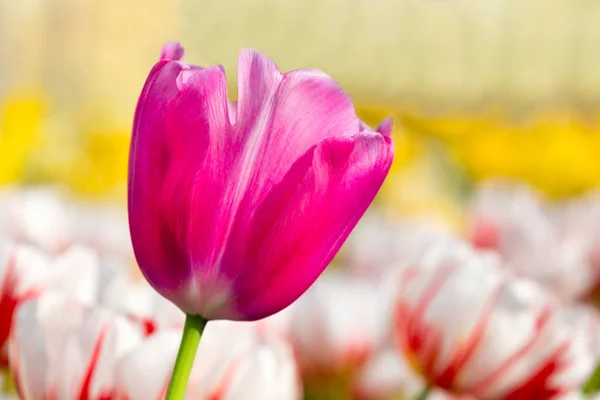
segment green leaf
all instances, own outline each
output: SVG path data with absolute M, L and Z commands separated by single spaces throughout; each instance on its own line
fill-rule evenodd
M 587 395 L 594 394 L 600 392 L 600 364 L 598 364 L 595 369 L 591 375 L 585 383 L 582 388 L 582 392 Z

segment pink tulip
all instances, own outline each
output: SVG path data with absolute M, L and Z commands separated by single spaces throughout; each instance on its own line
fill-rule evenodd
M 282 74 L 271 60 L 257 51 L 243 50 L 239 58 L 237 103 L 228 103 L 225 73 L 220 66 L 203 68 L 179 62 L 184 50 L 171 42 L 163 50 L 162 58 L 153 68 L 142 91 L 136 112 L 131 145 L 129 179 L 129 223 L 134 251 L 142 272 L 153 287 L 188 314 L 213 319 L 256 320 L 281 310 L 298 298 L 315 280 L 329 263 L 377 193 L 391 165 L 393 154 L 390 122 L 386 119 L 377 132 L 368 128 L 356 117 L 351 100 L 332 78 L 317 70 L 298 70 Z
M 520 280 L 506 275 L 493 259 L 475 252 L 467 246 L 449 242 L 434 245 L 415 266 L 404 269 L 399 287 L 395 323 L 395 332 L 398 345 L 413 366 L 433 385 L 456 393 L 470 395 L 482 399 L 552 399 L 579 388 L 590 373 L 594 360 L 589 333 L 573 322 L 571 313 L 560 308 L 556 299 L 532 281 Z

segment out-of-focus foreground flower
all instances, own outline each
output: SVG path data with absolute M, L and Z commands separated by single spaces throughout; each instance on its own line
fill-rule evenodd
M 10 362 L 20 397 L 25 400 L 60 399 L 70 400 L 83 399 L 113 399 L 116 393 L 115 370 L 120 359 L 127 352 L 141 339 L 143 333 L 141 325 L 136 325 L 123 316 L 114 315 L 107 310 L 87 308 L 60 293 L 46 293 L 38 299 L 25 302 L 16 315 L 10 352 Z
M 519 280 L 509 276 L 501 268 L 499 258 L 492 254 L 478 254 L 467 245 L 454 241 L 436 243 L 423 257 L 418 264 L 403 270 L 399 282 L 395 321 L 395 333 L 398 345 L 414 367 L 433 385 L 453 392 L 466 394 L 483 399 L 550 399 L 579 389 L 597 361 L 593 351 L 589 332 L 573 327 L 567 313 L 555 298 L 532 281 Z
M 47 274 L 48 262 L 43 254 L 29 247 L 16 245 L 12 242 L 0 243 L 0 275 L 1 279 L 0 288 L 0 360 L 2 364 L 7 364 L 7 343 L 12 325 L 13 315 L 19 303 L 38 294 L 43 288 L 42 278 Z
M 89 399 L 148 399 L 153 386 L 145 382 L 150 371 L 155 376 L 156 390 L 152 396 L 159 400 L 164 393 L 183 327 L 183 313 L 141 281 L 132 281 L 125 265 L 82 245 L 71 245 L 65 252 L 50 256 L 28 246 L 3 243 L 1 276 L 5 281 L 0 295 L 3 329 L 9 342 L 9 365 L 20 399 L 39 400 L 56 398 L 68 400 Z M 291 347 L 282 330 L 272 328 L 288 320 L 279 318 L 271 324 L 268 320 L 254 323 L 217 323 L 207 331 L 204 355 L 194 370 L 190 398 L 213 399 L 218 394 L 231 399 L 246 399 L 245 395 L 254 389 L 252 397 L 295 400 L 301 397 L 302 389 Z M 150 359 L 148 350 L 157 357 Z
M 325 374 L 333 372 L 349 372 L 363 365 L 377 350 L 387 334 L 388 318 L 383 302 L 384 298 L 376 285 L 364 282 L 359 279 L 339 273 L 325 273 L 291 309 L 291 336 L 297 350 L 297 357 L 307 374 Z
M 140 98 L 135 118 L 130 157 L 129 218 L 133 245 L 140 268 L 152 286 L 188 314 L 211 319 L 255 320 L 277 312 L 291 303 L 309 287 L 329 263 L 380 188 L 392 162 L 391 122 L 387 120 L 374 132 L 356 117 L 351 100 L 329 76 L 317 70 L 299 70 L 282 74 L 271 60 L 256 51 L 242 51 L 239 60 L 238 103 L 228 103 L 225 74 L 220 66 L 202 68 L 180 62 L 184 49 L 170 42 L 163 50 L 162 59 L 151 71 Z
M 200 356 L 196 359 L 188 387 L 186 398 L 193 399 L 220 399 L 237 400 L 254 399 L 277 400 L 282 399 L 297 400 L 301 398 L 301 384 L 291 347 L 287 340 L 276 332 L 266 332 L 256 323 L 245 324 L 226 321 L 220 321 L 209 324 L 203 334 L 202 341 L 199 347 Z M 162 399 L 165 393 L 181 337 L 181 330 L 163 330 L 143 342 L 121 362 L 118 370 L 120 395 L 129 400 L 143 400 Z M 143 380 L 147 380 L 148 385 L 139 385 Z
M 258 398 L 322 400 L 337 396 L 341 399 L 384 400 L 415 397 L 431 384 L 430 399 L 454 399 L 551 398 L 580 400 L 579 387 L 600 357 L 600 315 L 594 303 L 595 289 L 585 296 L 566 296 L 535 271 L 557 272 L 557 264 L 547 265 L 540 256 L 518 266 L 503 243 L 506 229 L 519 221 L 519 217 L 492 220 L 502 222 L 496 236 L 483 236 L 483 241 L 473 240 L 486 251 L 474 249 L 444 228 L 426 220 L 395 221 L 372 211 L 359 226 L 330 270 L 292 306 L 275 315 L 257 322 L 216 322 L 208 325 L 199 356 L 193 366 L 188 397 L 209 399 L 216 394 L 232 399 Z M 164 397 L 184 321 L 184 314 L 130 269 L 130 250 L 108 233 L 123 230 L 122 214 L 89 204 L 73 206 L 73 200 L 44 190 L 10 192 L 11 207 L 22 215 L 3 228 L 0 305 L 8 367 L 22 399 L 41 400 L 53 397 L 76 400 L 84 393 L 91 399 L 159 399 Z M 541 208 L 526 206 L 530 216 L 543 215 L 560 244 L 566 238 L 593 239 L 594 225 L 595 195 Z M 470 218 L 511 215 L 512 203 L 474 200 Z M 38 215 L 43 215 L 65 233 L 59 243 L 44 233 Z M 522 240 L 520 251 L 536 253 L 536 240 Z M 521 190 L 502 185 L 506 198 L 517 199 Z M 482 189 L 477 198 L 482 200 L 489 189 Z
M 551 204 L 538 193 L 523 185 L 505 182 L 495 182 L 482 186 L 477 192 L 470 209 L 469 234 L 474 246 L 498 251 L 509 268 L 520 275 L 537 280 L 565 300 L 575 300 L 583 298 L 597 285 L 600 275 L 600 199 L 597 195 L 591 194 L 569 202 Z

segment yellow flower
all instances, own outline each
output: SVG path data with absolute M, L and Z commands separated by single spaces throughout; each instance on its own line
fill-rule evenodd
M 27 171 L 27 165 L 32 151 L 38 142 L 40 135 L 40 126 L 45 110 L 44 97 L 38 94 L 20 94 L 15 93 L 6 96 L 0 103 L 0 184 L 6 184 L 23 178 Z
M 449 117 L 446 124 L 442 119 L 432 121 L 430 125 L 426 119 L 419 120 L 419 124 L 412 123 L 411 127 L 423 134 L 435 136 L 442 139 L 456 159 L 475 180 L 497 177 L 506 177 L 526 181 L 551 196 L 556 197 L 575 195 L 600 185 L 600 169 L 597 161 L 600 157 L 600 131 L 593 123 L 584 121 L 581 117 L 570 112 L 561 111 L 549 114 L 539 115 L 524 121 L 499 120 L 496 116 L 490 116 L 488 120 L 482 120 L 480 116 L 473 116 L 472 120 L 462 117 Z
M 105 196 L 110 195 L 121 198 L 125 197 L 128 169 L 128 161 L 130 134 L 129 129 L 116 129 L 108 131 L 97 131 L 85 132 L 82 147 L 73 161 L 73 168 L 65 172 L 66 182 L 75 193 L 87 196 Z

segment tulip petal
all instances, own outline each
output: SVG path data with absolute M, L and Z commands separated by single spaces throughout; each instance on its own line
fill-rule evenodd
M 255 249 L 248 257 L 234 284 L 238 313 L 246 319 L 259 319 L 276 312 L 290 304 L 311 285 L 333 258 L 343 242 L 370 204 L 381 185 L 391 165 L 393 154 L 391 139 L 376 133 L 368 132 L 352 138 L 330 138 L 316 147 L 312 164 L 301 183 L 284 180 L 273 194 L 262 203 L 257 217 L 253 222 L 253 228 L 260 232 L 262 226 L 271 226 L 266 236 L 249 236 L 249 241 L 260 240 L 249 245 L 249 249 Z M 282 191 L 290 194 L 288 202 L 282 203 Z
M 176 285 L 181 276 L 189 273 L 189 267 L 185 254 L 169 234 L 165 222 L 161 216 L 161 195 L 165 166 L 167 160 L 164 151 L 166 120 L 168 103 L 179 91 L 176 80 L 184 66 L 176 62 L 160 61 L 152 70 L 143 90 L 137 107 L 130 150 L 128 201 L 130 231 L 134 250 L 138 263 L 144 266 L 142 270 L 149 282 L 154 285 L 158 283 Z
M 172 104 L 167 117 L 168 132 L 173 132 L 174 137 L 169 143 L 173 157 L 163 190 L 163 214 L 182 248 L 196 265 L 211 265 L 223 241 L 226 227 L 222 222 L 231 219 L 232 208 L 229 204 L 228 186 L 231 179 L 228 166 L 235 162 L 235 158 L 240 149 L 230 132 L 230 128 L 225 75 L 219 67 L 212 67 L 195 73 L 188 81 Z
M 356 117 L 351 99 L 332 78 L 322 72 L 314 70 L 297 70 L 284 74 L 279 86 L 270 96 L 263 93 L 263 86 L 248 94 L 262 99 L 263 103 L 260 111 L 254 102 L 252 107 L 257 115 L 249 124 L 248 114 L 243 111 L 249 107 L 240 95 L 236 131 L 247 140 L 241 172 L 240 181 L 246 189 L 238 214 L 243 218 L 248 215 L 248 211 L 261 202 L 273 186 L 279 183 L 291 167 L 293 163 L 315 145 L 330 137 L 339 136 L 349 136 L 359 131 L 359 121 Z M 268 64 L 269 60 L 265 56 L 255 52 L 254 58 L 263 59 L 260 64 Z M 274 74 L 273 70 L 266 68 L 265 75 Z M 242 52 L 240 66 L 245 56 Z M 244 83 L 242 75 L 240 85 Z M 269 78 L 262 79 L 271 82 Z
M 129 323 L 126 319 L 111 313 L 107 310 L 87 308 L 58 292 L 46 291 L 38 298 L 24 302 L 17 311 L 10 349 L 10 359 L 16 381 L 23 398 L 28 399 L 58 398 L 63 399 L 112 398 L 115 377 L 114 373 L 117 361 L 141 341 L 141 331 L 137 325 Z
M 194 196 L 199 193 L 205 201 L 195 205 L 208 208 L 199 216 L 215 215 L 209 213 L 220 199 L 219 193 L 223 192 L 223 176 L 215 166 L 229 161 L 206 156 L 209 145 L 220 150 L 209 153 L 216 156 L 232 154 L 222 149 L 231 147 L 226 134 L 229 125 L 228 108 L 225 77 L 221 68 L 215 67 L 206 69 L 186 68 L 178 63 L 159 64 L 149 78 L 139 103 L 132 141 L 130 196 L 129 200 L 131 233 L 138 264 L 149 267 L 142 269 L 149 281 L 155 288 L 176 289 L 190 272 L 188 233 L 190 208 L 194 207 Z M 195 231 L 194 241 L 210 245 L 203 238 L 220 239 L 211 232 L 215 225 L 204 225 L 205 230 Z M 203 188 L 201 193 L 194 192 L 197 186 Z M 215 196 L 203 196 L 205 190 Z M 179 79 L 185 72 L 190 72 L 185 78 Z
M 257 51 L 251 50 L 241 50 L 238 63 L 238 98 L 237 109 L 238 133 L 250 134 L 254 129 L 259 128 L 259 131 L 255 134 L 260 134 L 260 126 L 264 127 L 265 123 L 264 118 L 274 95 L 283 77 L 283 76 L 277 67 L 269 58 Z
M 161 51 L 160 58 L 162 60 L 179 60 L 183 57 L 184 51 L 183 47 L 177 42 L 166 42 Z
M 30 300 L 19 307 L 14 319 L 14 328 L 12 334 L 13 339 L 10 344 L 10 362 L 12 373 L 19 390 L 19 397 L 25 399 L 43 399 L 48 391 L 47 380 L 46 376 L 49 369 L 49 363 L 45 351 L 45 337 L 43 328 L 36 317 L 37 311 L 37 304 Z
M 0 244 L 0 360 L 2 364 L 6 364 L 6 346 L 12 327 L 14 314 L 21 301 L 34 296 L 41 291 L 46 283 L 49 270 L 49 262 L 43 254 L 27 246 L 10 243 Z
M 124 398 L 131 400 L 158 400 L 163 398 L 168 384 L 170 375 L 181 337 L 181 333 L 176 330 L 163 330 L 146 340 L 121 360 L 117 369 L 117 392 Z

